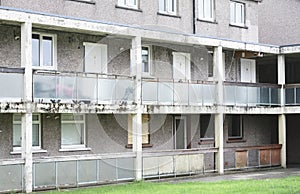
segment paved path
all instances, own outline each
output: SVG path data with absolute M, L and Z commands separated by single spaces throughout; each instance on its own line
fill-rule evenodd
M 205 176 L 199 176 L 181 177 L 170 179 L 164 179 L 153 181 L 158 181 L 175 182 L 191 182 L 200 181 L 209 182 L 213 181 L 230 180 L 239 180 L 260 179 L 267 179 L 278 178 L 282 178 L 290 176 L 300 176 L 300 168 L 292 168 L 284 169 L 281 168 L 277 169 L 262 169 L 258 171 L 242 171 L 230 173 L 226 173 L 223 175 L 214 175 L 216 174 Z

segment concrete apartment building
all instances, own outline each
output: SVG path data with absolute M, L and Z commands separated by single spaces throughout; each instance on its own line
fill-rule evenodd
M 300 84 L 299 72 L 300 52 L 298 27 L 300 2 L 289 0 L 289 5 L 268 0 L 109 0 L 0 0 L 0 187 L 0 191 L 19 191 L 30 192 L 34 190 L 108 183 L 112 182 L 211 173 L 222 174 L 226 171 L 279 166 L 286 167 L 300 164 L 300 157 L 298 150 L 300 133 L 297 126 L 300 115 Z M 288 13 L 275 20 L 278 13 L 288 12 L 295 18 L 290 20 Z

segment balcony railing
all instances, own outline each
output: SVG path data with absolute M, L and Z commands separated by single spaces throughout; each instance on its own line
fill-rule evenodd
M 211 82 L 177 82 L 173 80 L 172 81 L 154 80 L 142 80 L 142 100 L 143 104 L 166 105 L 186 105 L 207 106 L 212 106 L 215 102 L 215 97 L 216 87 L 215 83 Z
M 33 74 L 33 96 L 35 101 L 46 101 L 50 102 L 56 101 L 65 102 L 87 102 L 92 103 L 105 104 L 128 103 L 134 101 L 134 81 L 132 77 L 111 75 L 88 74 L 84 73 L 66 73 L 68 72 L 61 73 L 39 72 Z
M 21 69 L 20 69 L 0 68 L 0 101 L 3 102 L 20 102 L 23 98 L 23 83 L 24 78 L 23 74 L 25 70 Z
M 277 85 L 265 84 L 261 84 L 255 83 L 257 84 L 239 83 L 231 83 L 228 82 L 224 83 L 224 105 L 231 106 L 276 106 L 280 105 L 281 100 L 280 97 L 280 87 Z
M 299 105 L 300 103 L 300 84 L 290 84 L 285 86 L 285 104 L 288 105 Z

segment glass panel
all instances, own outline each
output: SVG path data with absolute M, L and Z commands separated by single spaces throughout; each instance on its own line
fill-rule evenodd
M 204 104 L 208 104 L 210 105 L 214 104 L 215 100 L 214 98 L 215 96 L 215 85 L 203 85 L 203 102 Z
M 202 84 L 189 84 L 189 100 L 190 104 L 201 104 L 202 106 Z
M 200 115 L 200 138 L 208 138 L 213 139 L 215 135 L 213 134 L 215 133 L 214 126 L 214 116 L 210 114 L 208 115 Z
M 285 100 L 286 102 L 284 103 L 289 104 L 293 104 L 295 103 L 294 94 L 295 90 L 294 92 L 294 88 L 289 88 L 285 89 Z
M 21 124 L 13 124 L 13 146 L 16 147 L 21 147 Z
M 300 102 L 300 88 L 296 88 L 296 104 L 299 104 Z
M 53 42 L 52 37 L 43 36 L 43 66 L 52 66 L 53 64 Z
M 158 83 L 156 82 L 143 82 L 142 85 L 142 100 L 144 101 L 157 102 L 157 89 Z
M 84 126 L 83 124 L 67 123 L 62 123 L 62 145 L 79 145 L 84 143 L 82 135 L 83 135 Z
M 84 115 L 82 114 L 62 114 L 61 116 L 61 120 L 64 121 L 84 121 Z
M 32 65 L 35 66 L 40 66 L 40 43 L 39 38 L 41 37 L 37 34 L 33 34 L 32 37 Z
M 134 92 L 133 81 L 129 80 L 116 80 L 116 100 L 127 101 L 133 101 L 134 99 Z
M 184 104 L 188 104 L 188 86 L 190 86 L 186 83 L 174 83 L 174 103 Z
M 110 79 L 99 79 L 98 86 L 98 98 L 100 102 L 107 101 L 111 101 L 115 100 L 115 85 L 116 80 Z
M 88 100 L 95 101 L 97 98 L 97 79 L 95 78 L 90 78 L 78 77 L 77 87 L 78 91 L 78 99 L 81 100 Z
M 178 149 L 185 149 L 184 139 L 185 135 L 184 136 L 185 120 L 183 119 L 176 119 L 175 121 L 175 125 L 176 133 L 175 131 L 176 139 L 176 143 L 175 148 Z
M 39 139 L 39 124 L 33 124 L 32 127 L 32 146 L 40 146 Z
M 237 86 L 226 86 L 225 84 L 224 89 L 224 101 L 226 105 L 235 105 L 236 101 L 235 103 L 235 87 Z
M 247 87 L 241 86 L 237 86 L 236 89 L 236 103 L 239 105 L 247 105 Z
M 252 105 L 254 106 L 258 103 L 259 89 L 258 87 L 250 87 L 246 88 L 248 89 L 248 105 Z
M 59 82 L 57 88 L 58 98 L 65 99 L 76 99 L 76 78 L 74 77 L 69 77 L 65 76 L 63 77 L 59 77 Z
M 35 114 L 32 115 L 32 120 L 35 121 L 39 121 L 39 115 Z
M 158 85 L 158 102 L 162 103 L 166 103 L 171 104 L 173 103 L 173 83 L 163 83 L 159 82 Z
M 14 114 L 13 117 L 13 121 L 21 121 L 21 114 Z
M 236 12 L 235 16 L 236 18 L 236 23 L 242 23 L 242 5 L 237 3 L 236 4 L 236 10 L 235 8 Z
M 23 96 L 23 76 L 22 74 L 8 73 L 0 73 L 0 98 L 5 98 L 5 100 L 11 101 L 13 97 L 14 98 L 20 98 L 20 100 Z
M 199 17 L 201 18 L 205 18 L 204 2 L 206 0 L 199 0 Z
M 269 100 L 269 88 L 260 88 L 260 103 L 263 104 L 269 104 L 270 103 Z
M 56 91 L 56 76 L 48 76 L 38 75 L 34 75 L 33 78 L 33 83 L 34 81 L 33 88 L 33 94 L 34 98 L 57 98 Z
M 230 2 L 230 21 L 231 23 L 235 23 L 235 3 L 234 2 Z
M 274 105 L 279 105 L 280 103 L 280 89 L 276 88 L 271 88 L 271 103 Z

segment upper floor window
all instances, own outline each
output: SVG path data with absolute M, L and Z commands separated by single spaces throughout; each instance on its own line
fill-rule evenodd
M 243 26 L 245 25 L 245 4 L 243 3 L 232 1 L 230 3 L 230 24 L 234 25 Z
M 151 68 L 150 64 L 151 60 L 150 62 L 150 57 L 151 51 L 149 46 L 142 46 L 142 73 L 148 75 L 150 75 L 150 68 Z
M 48 69 L 55 69 L 56 67 L 56 37 L 57 36 L 48 34 L 40 33 L 33 33 L 32 36 L 32 66 L 34 67 L 38 67 Z
M 199 19 L 211 21 L 214 21 L 214 0 L 199 0 Z
M 13 117 L 13 149 L 16 150 L 20 150 L 22 145 L 22 127 L 21 114 L 14 114 Z M 33 148 L 38 149 L 42 148 L 41 147 L 41 123 L 40 114 L 33 114 L 32 117 L 32 144 Z
M 118 0 L 118 5 L 121 6 L 126 7 L 133 8 L 137 9 L 138 7 L 138 0 Z
M 164 13 L 164 12 L 169 14 L 173 14 L 175 15 L 177 11 L 177 5 L 176 0 L 159 0 L 159 11 Z

